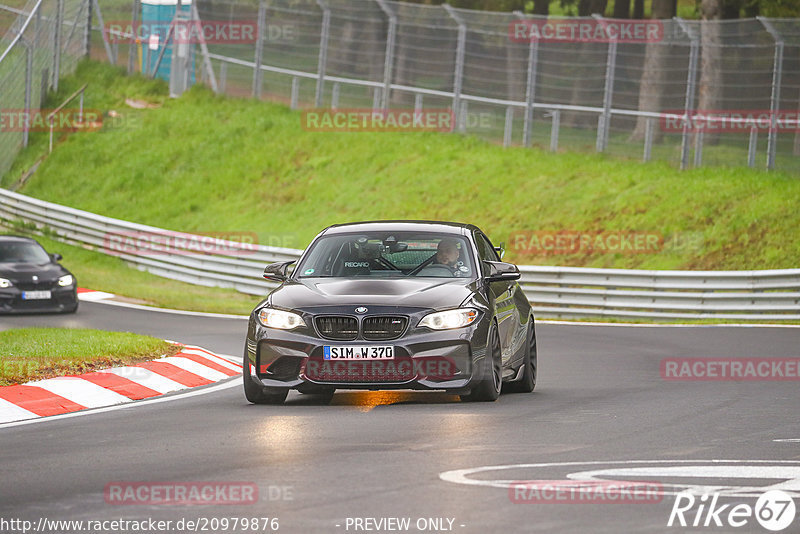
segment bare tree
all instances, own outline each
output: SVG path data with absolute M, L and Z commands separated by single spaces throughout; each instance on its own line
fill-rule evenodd
M 724 5 L 722 0 L 701 0 L 700 7 L 702 19 L 705 23 L 701 26 L 701 49 L 698 109 L 707 111 L 719 108 L 722 96 L 722 70 L 721 63 L 722 59 L 721 36 L 719 21 L 723 16 Z M 704 138 L 707 143 L 714 143 L 718 141 L 718 134 L 711 133 Z
M 666 70 L 666 63 L 669 51 L 669 45 L 664 42 L 648 43 L 646 50 L 641 81 L 639 88 L 639 104 L 638 109 L 641 111 L 660 112 L 662 105 L 662 93 L 665 82 Z M 652 15 L 654 19 L 668 19 L 675 16 L 676 5 L 673 0 L 652 0 Z M 629 140 L 640 140 L 644 138 L 647 122 L 646 117 L 638 117 L 634 131 Z M 657 135 L 656 140 L 661 136 Z

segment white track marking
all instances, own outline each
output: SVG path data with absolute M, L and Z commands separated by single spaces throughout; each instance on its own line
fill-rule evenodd
M 88 416 L 112 411 L 128 409 L 133 409 L 159 403 L 179 401 L 190 397 L 212 393 L 227 389 L 234 387 L 241 387 L 241 380 L 232 379 L 226 382 L 213 386 L 201 388 L 196 388 L 187 392 L 169 396 L 131 402 L 126 404 L 111 406 L 89 410 L 78 411 L 54 416 L 44 417 L 40 417 L 23 421 L 17 421 L 9 423 L 0 424 L 0 429 L 5 428 L 50 422 L 68 418 Z
M 98 407 L 129 402 L 129 398 L 93 383 L 76 377 L 58 377 L 34 382 L 30 382 L 25 385 L 38 387 L 65 398 L 75 403 L 88 408 Z
M 205 358 L 233 371 L 241 372 L 241 366 L 233 363 L 225 359 L 201 350 L 186 347 L 181 350 L 181 352 L 194 355 L 200 356 Z
M 718 488 L 728 495 L 745 496 L 759 496 L 768 488 L 777 488 L 782 487 L 795 492 L 800 491 L 800 461 L 786 460 L 729 460 L 714 459 L 710 460 L 636 460 L 569 462 L 498 465 L 455 470 L 440 473 L 439 478 L 444 481 L 466 485 L 508 489 L 516 482 L 521 481 L 522 477 L 492 480 L 470 478 L 471 475 L 495 471 L 504 471 L 519 469 L 590 466 L 603 467 L 592 471 L 571 472 L 565 475 L 566 478 L 586 480 L 601 474 L 610 477 L 614 475 L 632 475 L 648 477 L 667 476 L 682 478 L 687 477 L 769 479 L 778 479 L 782 482 L 768 486 L 759 487 L 747 486 L 717 486 L 682 484 L 663 484 L 663 495 L 676 495 L 682 490 L 687 489 Z M 643 465 L 660 467 L 618 468 L 609 466 Z M 675 491 L 667 491 L 666 488 L 675 488 Z M 739 473 L 739 476 L 732 477 L 732 473 Z
M 800 443 L 800 438 L 782 438 L 780 439 L 774 439 L 771 441 L 776 442 Z
M 131 366 L 127 367 L 104 369 L 96 372 L 114 374 L 124 378 L 162 394 L 189 388 L 188 387 L 164 376 L 142 367 Z
M 82 293 L 78 293 L 78 299 L 82 301 L 86 301 L 93 302 L 114 298 L 116 296 L 113 294 L 100 291 L 95 291 L 93 290 L 88 292 Z
M 189 359 L 178 356 L 172 356 L 153 360 L 156 362 L 162 362 L 174 365 L 182 369 L 207 379 L 215 382 L 229 377 L 227 374 L 221 372 L 201 364 Z
M 0 399 L 0 424 L 12 421 L 16 421 L 22 419 L 30 419 L 39 417 L 38 415 L 3 399 Z

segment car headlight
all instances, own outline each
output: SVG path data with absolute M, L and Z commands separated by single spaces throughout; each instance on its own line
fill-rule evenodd
M 61 276 L 58 280 L 58 285 L 62 287 L 72 286 L 74 279 L 72 275 L 63 275 L 65 276 Z
M 0 288 L 7 288 L 12 286 L 13 285 L 11 281 L 9 280 L 4 278 L 0 278 Z
M 427 327 L 436 330 L 454 329 L 467 326 L 475 321 L 478 316 L 478 310 L 471 308 L 460 308 L 445 311 L 432 313 L 425 316 L 419 323 L 419 327 Z
M 267 327 L 285 330 L 290 330 L 305 324 L 303 318 L 299 315 L 295 313 L 271 308 L 262 308 L 257 315 L 260 323 Z

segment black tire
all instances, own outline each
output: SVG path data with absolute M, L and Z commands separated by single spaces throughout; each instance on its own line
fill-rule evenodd
M 484 366 L 482 379 L 472 390 L 469 394 L 460 396 L 461 400 L 467 402 L 493 402 L 499 397 L 502 387 L 501 350 L 498 331 L 496 325 L 492 324 L 489 332 L 487 348 L 487 352 L 482 361 Z
M 519 381 L 510 384 L 512 392 L 527 393 L 534 391 L 536 383 L 537 369 L 537 352 L 535 332 L 533 318 L 530 318 L 526 341 L 526 348 L 523 363 L 524 369 L 522 377 Z
M 80 305 L 76 302 L 75 306 L 62 312 L 62 313 L 67 314 L 73 314 L 77 312 L 79 306 Z
M 261 387 L 251 379 L 250 370 L 250 364 L 249 357 L 246 353 L 243 362 L 243 381 L 245 397 L 250 403 L 257 404 L 282 404 L 285 400 L 288 394 L 288 387 L 278 393 L 266 393 L 263 387 Z

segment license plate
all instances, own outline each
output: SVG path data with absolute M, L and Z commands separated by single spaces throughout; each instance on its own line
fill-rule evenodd
M 22 300 L 34 300 L 51 299 L 51 291 L 47 290 L 42 290 L 40 291 L 24 291 L 22 294 Z
M 394 359 L 394 346 L 324 346 L 324 360 L 390 360 Z

